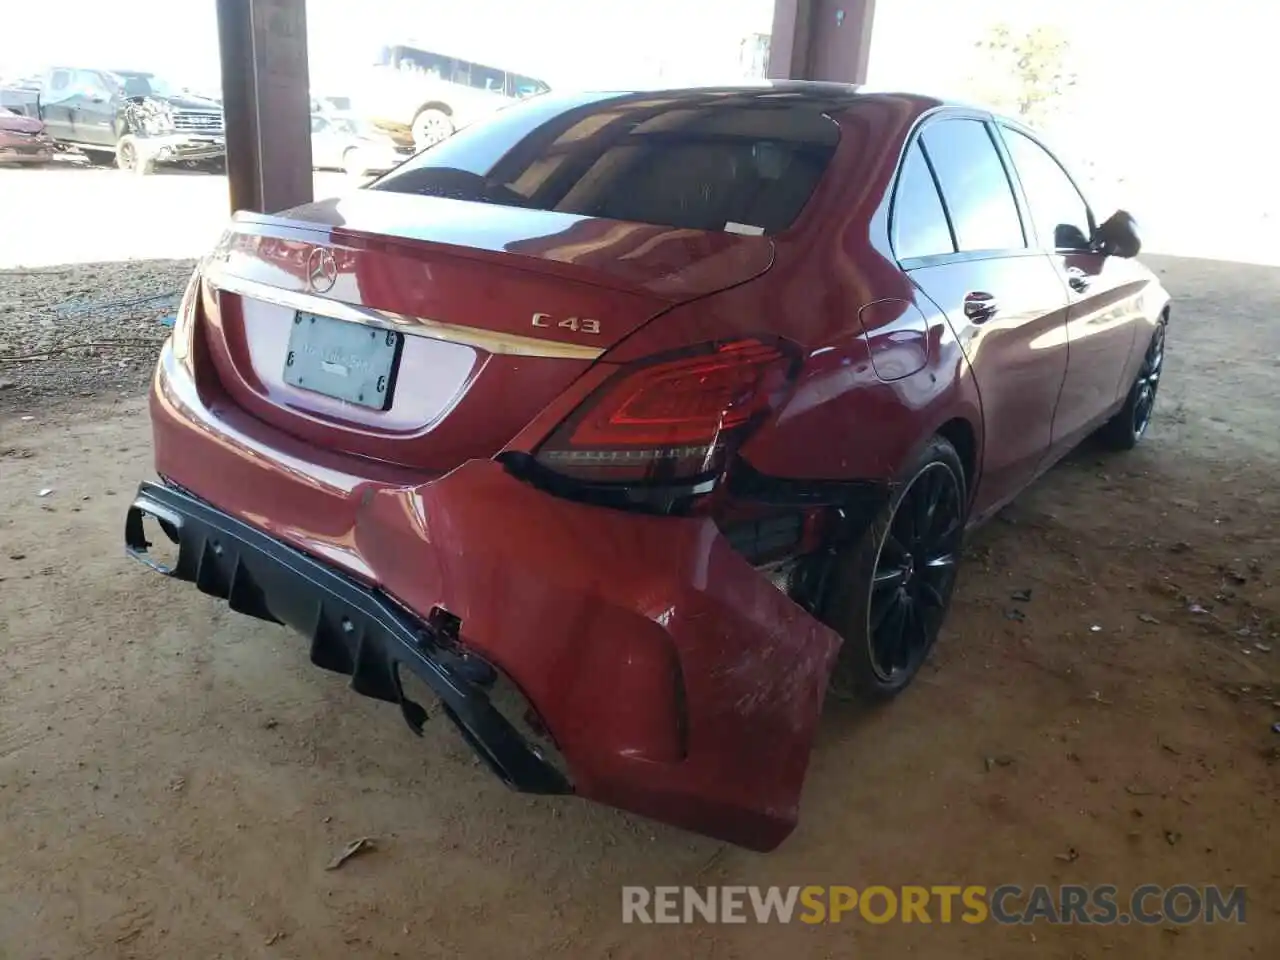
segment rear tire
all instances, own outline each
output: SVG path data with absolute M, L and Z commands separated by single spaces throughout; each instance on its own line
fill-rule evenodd
M 453 134 L 455 128 L 450 115 L 438 108 L 428 108 L 418 112 L 413 121 L 411 127 L 415 148 L 420 151 L 446 139 Z
M 1165 340 L 1165 322 L 1162 318 L 1153 333 L 1137 376 L 1121 409 L 1097 431 L 1097 437 L 1106 447 L 1121 451 L 1133 449 L 1145 435 L 1150 424 L 1163 367 Z
M 346 150 L 343 155 L 343 170 L 346 175 L 354 179 L 359 179 L 364 177 L 366 172 L 360 164 L 359 159 L 359 150 L 353 147 Z
M 843 700 L 883 701 L 893 697 L 908 686 L 931 651 L 949 607 L 962 547 L 968 502 L 963 464 L 953 446 L 943 437 L 935 435 L 904 471 L 898 489 L 861 540 L 836 558 L 822 617 L 844 638 L 829 684 L 830 695 Z

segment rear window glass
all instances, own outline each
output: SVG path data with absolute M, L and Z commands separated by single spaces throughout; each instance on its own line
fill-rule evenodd
M 974 251 L 1022 248 L 1026 246 L 1019 215 L 1009 179 L 986 125 L 981 121 L 969 119 L 946 119 L 926 125 L 921 137 L 936 174 L 960 251 Z
M 549 88 L 547 84 L 542 81 L 532 78 L 513 74 L 509 75 L 510 91 L 513 96 L 522 98 L 546 92 Z
M 956 252 L 949 225 L 935 183 L 919 143 L 914 143 L 909 149 L 904 160 L 894 198 L 892 235 L 893 247 L 898 257 L 902 260 Z
M 422 153 L 372 185 L 372 189 L 451 198 L 699 230 L 772 234 L 790 227 L 813 193 L 834 154 L 840 131 L 817 101 L 751 92 L 746 94 L 616 95 L 584 102 L 571 97 L 554 102 L 542 97 L 503 110 L 493 119 L 465 129 Z

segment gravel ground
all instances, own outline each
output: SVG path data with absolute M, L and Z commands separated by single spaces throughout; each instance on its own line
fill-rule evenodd
M 108 396 L 133 391 L 146 382 L 165 330 L 158 321 L 172 312 L 195 260 L 213 246 L 228 217 L 226 176 L 171 170 L 144 179 L 116 170 L 58 163 L 45 168 L 0 169 L 0 218 L 6 223 L 33 225 L 21 230 L 0 230 L 0 410 L 58 402 L 65 397 Z M 317 173 L 314 182 L 316 196 L 331 196 L 352 188 L 351 180 L 340 174 Z
M 121 521 L 134 484 L 151 472 L 150 434 L 142 392 L 0 410 L 0 959 L 93 958 L 609 957 L 613 960 L 852 956 L 938 960 L 1191 960 L 1274 956 L 1280 937 L 1280 670 L 1280 434 L 1275 417 L 1280 271 L 1184 260 L 1157 264 L 1176 299 L 1167 370 L 1152 431 L 1138 450 L 1121 456 L 1083 449 L 1048 474 L 971 541 L 947 630 L 914 688 L 880 711 L 827 711 L 811 765 L 797 833 L 766 857 L 570 799 L 526 797 L 501 788 L 446 723 L 434 721 L 415 739 L 393 707 L 353 695 L 343 679 L 310 666 L 303 638 L 252 619 L 122 558 Z M 835 925 L 623 926 L 619 908 L 622 884 L 887 884 L 970 884 L 1215 884 L 1247 886 L 1247 924 L 1015 926 L 846 921 Z M 375 849 L 330 872 L 325 864 L 359 837 L 374 837 Z
M 172 316 L 194 264 L 193 260 L 154 260 L 70 265 L 52 268 L 0 270 L 0 395 L 0 408 L 73 396 L 86 397 L 109 392 L 135 392 L 147 381 L 168 328 L 161 321 Z

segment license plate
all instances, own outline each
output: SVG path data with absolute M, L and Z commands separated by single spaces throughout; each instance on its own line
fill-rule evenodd
M 284 382 L 297 387 L 375 410 L 385 410 L 390 404 L 402 341 L 402 334 L 299 311 L 294 316 L 283 375 Z

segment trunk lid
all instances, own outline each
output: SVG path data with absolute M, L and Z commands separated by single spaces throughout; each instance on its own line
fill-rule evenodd
M 231 399 L 264 421 L 323 447 L 439 473 L 471 458 L 492 456 L 593 364 L 604 351 L 671 306 L 741 283 L 769 269 L 774 245 L 765 237 L 699 231 L 446 199 L 358 190 L 346 197 L 309 204 L 278 215 L 238 214 L 220 246 L 204 265 L 204 327 L 213 365 Z M 385 394 L 367 389 L 385 381 Z
M 6 112 L 0 108 L 0 131 L 27 134 L 37 134 L 43 131 L 44 125 L 42 121 L 21 115 Z

